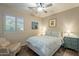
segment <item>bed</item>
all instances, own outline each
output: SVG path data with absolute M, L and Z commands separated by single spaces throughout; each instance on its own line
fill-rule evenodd
M 39 55 L 42 56 L 51 56 L 59 49 L 63 42 L 63 40 L 61 36 L 58 35 L 60 34 L 53 32 L 55 33 L 51 32 L 49 33 L 48 33 L 44 36 L 34 36 L 27 39 L 26 42 L 27 46 L 30 48 Z

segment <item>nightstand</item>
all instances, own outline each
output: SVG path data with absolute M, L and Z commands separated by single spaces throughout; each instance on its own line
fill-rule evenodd
M 63 46 L 66 48 L 69 48 L 74 50 L 79 51 L 79 45 L 78 47 L 79 43 L 79 38 L 71 37 L 64 37 L 64 42 Z

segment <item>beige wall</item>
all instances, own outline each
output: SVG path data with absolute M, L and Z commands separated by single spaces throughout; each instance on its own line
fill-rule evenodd
M 70 31 L 75 33 L 78 34 L 79 34 L 79 7 L 76 7 L 78 8 L 74 8 L 63 12 L 61 12 L 57 14 L 52 15 L 45 18 L 43 18 L 42 22 L 43 26 L 46 26 L 48 30 L 49 29 L 50 29 L 54 31 L 65 32 L 68 30 L 70 30 Z M 49 19 L 53 19 L 56 18 L 56 26 L 52 28 L 51 29 L 48 25 Z
M 24 13 L 15 9 L 10 8 L 6 7 L 0 6 L 0 36 L 4 36 L 6 38 L 11 41 L 24 41 L 29 37 L 33 35 L 37 35 L 39 31 L 40 30 L 32 30 L 31 28 L 31 24 L 32 20 L 38 21 L 39 23 L 39 27 L 41 23 L 41 19 L 33 16 L 26 12 L 24 12 Z M 22 32 L 5 32 L 4 30 L 4 26 L 5 22 L 4 24 L 5 17 L 4 19 L 5 15 L 19 16 L 23 16 L 24 18 L 24 23 L 25 21 L 24 27 L 24 31 Z

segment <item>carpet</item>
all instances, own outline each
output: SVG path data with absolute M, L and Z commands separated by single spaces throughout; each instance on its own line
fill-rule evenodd
M 58 48 L 60 49 L 52 56 L 78 56 L 79 55 L 78 52 L 70 49 L 66 49 L 62 47 Z M 35 53 L 35 52 L 25 45 L 26 46 L 22 46 L 21 50 L 15 55 L 17 56 L 37 56 L 39 55 Z

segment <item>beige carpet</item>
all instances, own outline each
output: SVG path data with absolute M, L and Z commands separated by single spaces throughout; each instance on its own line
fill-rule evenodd
M 78 56 L 79 55 L 78 52 L 70 49 L 66 49 L 62 47 L 52 56 Z M 23 46 L 20 51 L 20 52 L 15 55 L 20 56 L 38 56 L 38 54 L 37 54 L 29 48 L 27 46 Z
M 63 55 L 66 56 L 77 56 L 79 54 L 75 51 L 66 49 L 66 50 Z
M 19 52 L 20 53 L 15 54 L 18 56 L 38 56 L 36 53 L 26 46 L 23 46 Z

